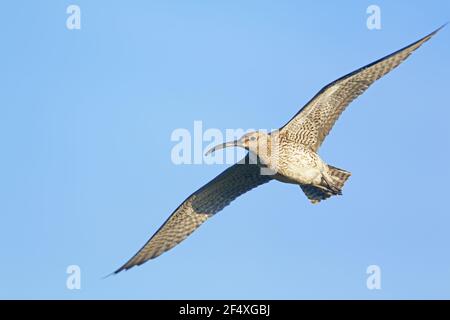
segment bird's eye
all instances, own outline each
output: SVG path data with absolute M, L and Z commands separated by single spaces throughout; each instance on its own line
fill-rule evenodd
M 251 142 L 252 141 L 255 141 L 257 139 L 255 138 L 257 137 L 254 136 L 250 137 Z

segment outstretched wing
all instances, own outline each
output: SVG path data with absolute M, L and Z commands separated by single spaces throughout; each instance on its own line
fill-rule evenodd
M 328 134 L 340 115 L 351 102 L 360 95 L 374 82 L 398 66 L 415 50 L 427 41 L 443 27 L 443 26 L 430 34 L 410 45 L 402 49 L 357 70 L 329 84 L 322 89 L 284 126 L 280 130 L 286 133 L 289 139 L 310 147 L 316 152 Z
M 178 207 L 166 221 L 150 239 L 129 261 L 115 272 L 115 273 L 132 268 L 158 256 L 174 247 L 188 236 L 199 227 L 202 223 L 225 207 L 232 201 L 246 192 L 254 188 L 271 180 L 273 178 L 268 175 L 261 175 L 259 166 L 255 164 L 250 164 L 249 159 L 249 154 L 240 161 L 223 172 L 211 181 L 190 196 Z

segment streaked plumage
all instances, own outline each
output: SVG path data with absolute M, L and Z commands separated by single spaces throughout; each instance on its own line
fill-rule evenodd
M 355 71 L 329 84 L 322 89 L 287 123 L 280 129 L 269 134 L 254 132 L 244 135 L 241 139 L 212 148 L 213 151 L 230 146 L 239 146 L 248 150 L 249 154 L 238 163 L 232 166 L 190 196 L 182 203 L 144 246 L 124 265 L 114 273 L 132 268 L 158 256 L 177 245 L 209 218 L 221 210 L 237 197 L 258 186 L 273 180 L 299 185 L 309 200 L 315 203 L 341 193 L 342 187 L 351 174 L 346 171 L 327 164 L 316 153 L 322 143 L 345 108 L 374 82 L 395 68 L 413 52 L 442 28 L 442 27 L 418 41 L 400 50 Z M 274 175 L 262 175 L 261 168 L 272 170 Z
M 270 176 L 260 175 L 260 168 L 255 164 L 249 164 L 248 155 L 238 163 L 227 169 L 207 184 L 188 197 L 172 214 L 147 243 L 138 251 L 139 252 L 115 273 L 141 264 L 148 260 L 156 257 L 175 246 L 189 235 L 210 217 L 221 210 L 237 197 L 246 192 L 254 188 L 271 180 Z

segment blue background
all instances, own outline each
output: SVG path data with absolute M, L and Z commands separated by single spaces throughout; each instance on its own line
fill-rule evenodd
M 202 120 L 205 128 L 275 128 L 283 124 L 324 85 L 353 70 L 413 42 L 449 20 L 449 1 L 346 1 L 344 5 L 329 1 L 255 1 L 194 1 L 75 1 L 81 8 L 81 30 L 66 29 L 68 1 L 11 1 L 2 4 L 0 15 L 0 106 L 0 239 L 1 247 L 0 298 L 193 298 L 369 298 L 450 298 L 450 213 L 448 207 L 450 172 L 449 82 L 450 28 L 445 28 L 394 71 L 376 83 L 344 113 L 319 152 L 328 163 L 353 172 L 343 195 L 312 206 L 297 186 L 273 182 L 246 194 L 209 221 L 178 247 L 145 265 L 106 279 L 100 279 L 117 268 L 135 253 L 185 197 L 222 171 L 227 165 L 174 165 L 171 160 L 171 132 L 178 128 L 192 129 L 194 120 Z M 382 290 L 366 289 L 366 268 L 375 263 L 382 271 Z M 81 267 L 81 290 L 66 289 L 66 266 L 74 264 Z M 373 3 L 381 7 L 382 30 L 368 30 L 366 8 Z

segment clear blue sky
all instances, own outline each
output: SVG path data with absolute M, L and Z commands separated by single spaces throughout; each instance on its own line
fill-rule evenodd
M 369 298 L 450 298 L 450 212 L 448 207 L 450 172 L 449 80 L 450 62 L 450 26 L 443 30 L 402 65 L 377 83 L 347 109 L 319 152 L 328 163 L 353 172 L 343 194 L 313 207 L 297 187 L 273 182 L 244 195 L 204 225 L 182 244 L 155 260 L 120 275 L 101 280 L 134 254 L 187 195 L 222 171 L 227 165 L 174 165 L 171 160 L 171 132 L 178 128 L 192 129 L 195 120 L 202 120 L 205 128 L 275 128 L 282 125 L 325 84 L 357 68 L 413 42 L 450 19 L 449 1 L 346 1 L 344 5 L 329 1 L 257 1 L 209 1 L 182 1 L 10 1 L 3 3 L 0 15 L 1 62 L 0 83 L 0 173 L 0 241 L 1 245 L 0 298 L 193 298 Z M 382 290 L 366 289 L 366 266 L 378 264 L 382 271 Z M 74 2 L 81 7 L 81 30 L 66 29 L 66 7 Z M 381 7 L 382 30 L 366 29 L 366 8 L 373 3 Z M 66 267 L 75 264 L 81 267 L 81 290 L 66 289 Z

